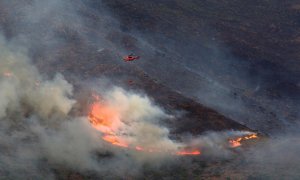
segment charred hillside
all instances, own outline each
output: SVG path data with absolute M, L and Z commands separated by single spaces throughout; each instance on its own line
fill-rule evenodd
M 172 128 L 174 133 L 185 133 L 200 134 L 206 131 L 215 130 L 215 131 L 230 130 L 250 130 L 245 126 L 240 124 L 224 116 L 212 109 L 204 106 L 164 85 L 157 80 L 152 78 L 133 62 L 116 64 L 112 61 L 122 61 L 120 57 L 116 57 L 112 51 L 106 51 L 99 53 L 91 47 L 87 48 L 81 48 L 88 46 L 77 44 L 80 47 L 72 47 L 73 51 L 67 51 L 74 44 L 69 44 L 66 48 L 66 50 L 60 48 L 59 51 L 67 52 L 63 56 L 60 61 L 53 64 L 48 64 L 41 61 L 37 60 L 39 69 L 43 72 L 50 75 L 59 72 L 66 75 L 67 79 L 79 89 L 77 91 L 90 89 L 90 87 L 86 87 L 84 83 L 80 83 L 90 79 L 105 78 L 109 78 L 111 84 L 119 85 L 125 87 L 129 91 L 142 92 L 153 98 L 156 103 L 164 108 L 171 114 L 179 114 L 175 121 L 170 122 L 169 126 Z
M 0 0 L 0 179 L 190 179 L 275 179 L 279 177 L 292 180 L 300 177 L 299 136 L 300 79 L 299 75 L 299 3 L 295 0 L 285 1 L 189 0 Z M 138 55 L 139 59 L 127 62 L 122 59 L 130 54 Z
M 28 4 L 27 0 L 10 4 L 11 7 L 6 7 L 4 1 L 1 21 L 3 33 L 9 38 L 20 37 L 30 37 L 30 52 L 34 60 L 42 67 L 61 69 L 67 74 L 76 63 L 84 71 L 76 70 L 83 77 L 95 71 L 111 71 L 106 66 L 94 68 L 105 61 L 118 66 L 123 55 L 133 52 L 142 57 L 141 61 L 134 63 L 151 78 L 157 80 L 162 84 L 205 106 L 212 108 L 225 116 L 254 129 L 267 133 L 272 133 L 285 128 L 297 120 L 298 115 L 296 106 L 299 106 L 299 79 L 297 50 L 298 46 L 296 39 L 298 25 L 296 21 L 298 16 L 297 3 L 292 1 L 288 3 L 277 1 L 273 3 L 263 2 L 215 1 L 205 2 L 187 1 L 183 2 L 175 1 L 170 2 L 142 1 L 89 1 L 75 3 L 71 13 L 67 10 L 63 13 L 58 13 L 56 18 L 52 18 L 41 16 L 41 20 L 29 22 L 22 14 Z M 68 59 L 73 62 L 60 67 L 59 63 L 64 63 Z M 9 12 L 10 8 L 16 9 L 16 13 Z M 105 52 L 107 56 L 99 55 Z M 270 26 L 274 29 L 270 32 Z
M 256 129 L 271 133 L 280 128 L 285 128 L 296 121 L 298 115 L 296 107 L 299 107 L 299 52 L 300 45 L 298 41 L 299 35 L 299 5 L 297 1 L 284 2 L 280 1 L 193 1 L 120 1 L 102 1 L 109 7 L 111 14 L 120 20 L 123 32 L 134 34 L 138 32 L 138 36 L 146 39 L 151 45 L 148 50 L 142 49 L 147 53 L 151 47 L 156 52 L 145 54 L 150 60 L 141 65 L 145 71 L 159 79 L 169 86 L 182 92 L 187 96 L 195 98 L 201 103 L 216 109 L 225 115 Z M 135 47 L 122 46 L 129 51 L 138 51 L 141 46 Z M 175 76 L 180 78 L 175 82 L 170 80 Z M 163 75 L 162 69 L 167 69 L 169 73 Z M 91 1 L 92 6 L 97 8 L 97 3 Z M 231 108 L 221 105 L 225 101 Z M 240 104 L 240 107 L 235 107 L 234 104 Z M 157 69 L 156 63 L 161 68 Z M 214 93 L 206 93 L 210 90 Z M 219 103 L 210 103 L 215 101 Z
M 2 4 L 3 11 L 2 28 L 8 38 L 13 38 L 19 35 L 29 37 L 30 39 L 29 53 L 38 69 L 45 75 L 50 77 L 56 73 L 60 72 L 79 89 L 90 88 L 88 87 L 82 87 L 82 82 L 103 77 L 109 78 L 111 82 L 125 87 L 129 90 L 141 91 L 147 94 L 154 99 L 154 101 L 170 112 L 182 112 L 173 126 L 174 132 L 199 134 L 209 130 L 223 130 L 238 129 L 242 130 L 249 129 L 244 126 L 237 123 L 214 110 L 206 107 L 168 87 L 163 82 L 159 80 L 159 76 L 169 76 L 169 70 L 174 73 L 178 70 L 186 74 L 185 77 L 192 79 L 191 73 L 178 69 L 178 64 L 171 64 L 167 61 L 160 64 L 164 56 L 167 60 L 172 58 L 167 55 L 159 54 L 160 58 L 151 55 L 153 52 L 147 50 L 136 37 L 121 30 L 109 18 L 98 12 L 104 8 L 100 2 L 83 3 L 81 2 L 74 4 L 76 12 L 80 15 L 78 19 L 82 18 L 84 20 L 77 22 L 63 22 L 69 18 L 74 18 L 72 14 L 64 14 L 58 15 L 58 18 L 52 18 L 41 16 L 41 21 L 27 21 L 27 17 L 22 14 L 25 9 L 31 5 L 25 1 L 9 4 L 13 7 L 8 7 Z M 133 50 L 143 57 L 139 60 L 131 63 L 126 63 L 122 61 L 122 57 L 129 50 Z M 185 81 L 180 78 L 176 77 L 169 80 L 178 82 Z M 17 13 L 10 13 L 9 8 L 15 8 Z M 176 68 L 171 68 L 163 69 L 167 66 L 173 66 Z M 19 22 L 17 30 L 15 22 Z

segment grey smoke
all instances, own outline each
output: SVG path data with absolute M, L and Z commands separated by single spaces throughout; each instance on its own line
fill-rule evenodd
M 107 106 L 115 111 L 117 120 L 121 124 L 116 130 L 119 136 L 127 140 L 129 144 L 135 146 L 139 145 L 145 148 L 157 148 L 163 151 L 151 153 L 143 152 L 137 152 L 133 150 L 123 150 L 101 140 L 102 133 L 92 126 L 86 117 L 72 117 L 70 112 L 76 102 L 73 98 L 73 86 L 66 81 L 62 75 L 58 74 L 52 79 L 45 79 L 31 63 L 24 50 L 19 50 L 18 46 L 6 41 L 3 37 L 0 43 L 1 52 L 0 59 L 1 67 L 0 71 L 1 77 L 0 82 L 1 88 L 0 95 L 2 104 L 1 121 L 1 134 L 3 138 L 0 143 L 3 152 L 1 156 L 1 170 L 4 177 L 13 178 L 20 178 L 17 174 L 26 172 L 28 178 L 38 178 L 46 175 L 47 178 L 53 178 L 52 169 L 62 167 L 81 172 L 92 171 L 102 174 L 111 173 L 116 167 L 124 169 L 117 172 L 121 175 L 126 172 L 134 174 L 140 172 L 135 170 L 141 168 L 145 162 L 157 165 L 173 161 L 175 152 L 188 145 L 203 148 L 214 149 L 213 144 L 225 145 L 218 150 L 214 150 L 216 155 L 229 148 L 225 146 L 228 137 L 233 136 L 229 131 L 223 134 L 213 133 L 199 137 L 188 144 L 169 139 L 169 129 L 160 125 L 160 120 L 173 117 L 165 113 L 163 109 L 156 105 L 146 96 L 131 92 L 127 92 L 121 88 L 116 87 L 102 93 Z M 97 158 L 96 154 L 106 154 L 107 152 L 114 155 L 107 160 Z M 134 165 L 135 171 L 125 167 L 127 163 Z M 12 75 L 6 77 L 7 72 Z M 239 134 L 244 133 L 232 132 Z
M 47 55 L 42 62 L 55 61 L 59 62 L 58 55 L 52 53 L 53 48 L 63 46 L 66 40 L 58 35 L 68 34 L 69 30 L 82 40 L 93 43 L 101 49 L 110 49 L 117 53 L 126 52 L 105 38 L 111 30 L 119 32 L 118 23 L 111 15 L 104 10 L 95 14 L 99 16 L 98 41 L 83 32 L 88 19 L 80 15 L 78 10 L 84 6 L 81 1 L 47 1 L 32 1 L 28 4 L 24 1 L 16 3 L 9 1 L 2 1 L 0 5 L 8 8 L 7 14 L 8 20 L 13 20 L 15 24 L 0 28 L 7 38 L 1 36 L 0 45 L 0 168 L 0 179 L 21 179 L 25 177 L 31 179 L 55 179 L 53 169 L 62 167 L 81 172 L 93 171 L 99 173 L 101 177 L 122 177 L 126 174 L 136 175 L 142 172 L 144 164 L 151 164 L 158 167 L 162 164 L 170 162 L 180 163 L 176 157 L 165 154 L 150 154 L 124 150 L 110 145 L 101 139 L 102 134 L 91 126 L 85 117 L 73 117 L 70 113 L 75 103 L 73 95 L 73 86 L 65 80 L 63 75 L 57 74 L 50 78 L 38 71 L 31 61 L 32 51 L 45 51 Z M 111 105 L 117 108 L 124 118 L 126 132 L 135 133 L 135 138 L 131 139 L 130 143 L 135 144 L 166 146 L 173 150 L 183 145 L 179 142 L 169 139 L 169 130 L 159 125 L 160 119 L 173 117 L 164 112 L 162 108 L 158 107 L 147 97 L 133 92 L 128 93 L 120 87 L 116 89 L 109 89 L 104 93 Z M 280 135 L 279 139 L 273 139 L 264 141 L 245 153 L 239 154 L 245 163 L 239 165 L 240 161 L 229 163 L 228 172 L 234 166 L 241 167 L 241 173 L 246 173 L 249 169 L 259 173 L 263 177 L 267 176 L 272 177 L 279 175 L 289 178 L 294 177 L 299 177 L 299 150 L 298 135 Z M 194 94 L 205 104 L 217 109 L 230 117 L 232 112 L 242 112 L 246 110 L 242 100 L 234 97 L 233 90 L 207 74 L 200 74 L 207 84 L 198 84 L 199 89 L 193 87 Z M 227 159 L 236 156 L 227 146 L 227 139 L 232 136 L 243 134 L 244 132 L 211 132 L 198 137 L 188 137 L 182 141 L 201 149 L 212 159 L 221 157 Z M 154 54 L 154 51 L 165 52 L 164 50 L 151 46 L 149 54 Z M 150 46 L 145 39 L 141 39 L 142 48 L 146 48 Z M 255 87 L 253 91 L 259 91 L 255 83 L 246 86 Z M 255 119 L 256 114 L 250 113 L 246 115 Z M 270 100 L 265 106 L 279 102 Z M 9 33 L 4 29 L 10 27 L 14 30 Z M 187 70 L 201 72 L 200 68 Z M 14 20 L 15 11 L 18 16 Z M 278 109 L 283 106 L 279 104 Z M 7 73 L 12 74 L 6 77 Z M 178 83 L 173 86 L 178 87 Z M 253 121 L 248 124 L 253 125 Z M 236 75 L 240 75 L 239 71 Z
M 300 166 L 298 153 L 299 155 L 300 145 L 298 140 L 300 135 L 298 134 L 290 134 L 282 135 L 276 139 L 272 139 L 266 140 L 255 145 L 249 149 L 245 151 L 236 158 L 229 163 L 225 164 L 221 169 L 225 172 L 221 177 L 228 177 L 232 178 L 241 177 L 246 177 L 256 179 L 297 179 L 300 175 L 299 170 Z M 211 169 L 210 172 L 213 173 L 216 169 Z

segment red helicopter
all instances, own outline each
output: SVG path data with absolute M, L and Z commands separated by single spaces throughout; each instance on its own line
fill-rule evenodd
M 129 55 L 124 57 L 123 58 L 123 59 L 125 62 L 132 61 L 136 60 L 140 58 L 140 56 L 136 56 L 132 54 Z

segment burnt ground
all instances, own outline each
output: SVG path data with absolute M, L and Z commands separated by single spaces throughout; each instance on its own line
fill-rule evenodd
M 90 48 L 84 49 L 80 47 L 74 47 L 72 53 L 66 53 L 60 61 L 50 65 L 38 64 L 39 69 L 46 74 L 52 74 L 58 72 L 67 74 L 67 79 L 78 88 L 77 93 L 81 90 L 85 91 L 90 90 L 90 87 L 86 87 L 84 83 L 81 84 L 82 81 L 89 81 L 90 79 L 105 78 L 109 78 L 111 84 L 119 85 L 126 88 L 129 91 L 133 91 L 147 94 L 157 104 L 165 109 L 169 114 L 178 114 L 176 121 L 169 122 L 170 127 L 174 128 L 174 133 L 185 133 L 200 134 L 206 131 L 211 130 L 219 131 L 226 130 L 250 130 L 245 126 L 240 124 L 224 116 L 212 109 L 204 106 L 165 86 L 155 79 L 152 78 L 140 68 L 133 63 L 123 63 L 119 65 L 111 63 L 111 59 L 116 58 L 112 53 L 108 51 L 100 53 L 90 50 Z M 87 61 L 83 61 L 86 57 L 90 57 Z M 100 58 L 102 64 L 98 63 Z M 63 52 L 63 49 L 58 50 Z M 70 57 L 71 55 L 75 57 Z
M 8 39 L 12 39 L 19 34 L 26 34 L 33 39 L 29 53 L 39 70 L 46 76 L 51 76 L 57 72 L 64 74 L 69 81 L 75 86 L 76 94 L 80 94 L 80 90 L 90 89 L 83 82 L 96 80 L 100 78 L 109 78 L 112 83 L 120 85 L 127 89 L 147 94 L 159 105 L 163 107 L 168 113 L 179 113 L 176 120 L 169 122 L 174 134 L 187 133 L 198 134 L 212 130 L 220 131 L 229 129 L 244 130 L 254 129 L 266 134 L 283 129 L 282 118 L 290 123 L 297 121 L 297 108 L 299 104 L 299 71 L 300 67 L 299 58 L 299 21 L 300 5 L 296 0 L 282 1 L 278 0 L 270 1 L 258 1 L 216 0 L 206 1 L 188 0 L 184 1 L 176 0 L 171 1 L 117 0 L 103 0 L 102 2 L 89 0 L 84 4 L 80 3 L 76 4 L 80 10 L 81 15 L 87 19 L 83 28 L 76 29 L 65 24 L 54 21 L 45 21 L 30 24 L 25 21 L 18 9 L 22 8 L 22 4 L 31 2 L 25 0 L 14 3 L 14 11 L 6 7 L 4 1 L 0 3 L 1 13 L 0 25 L 2 31 Z M 231 97 L 246 102 L 247 114 L 229 114 L 217 108 L 209 107 L 196 98 L 195 89 L 205 86 L 209 80 L 207 76 L 225 84 L 230 90 Z M 220 167 L 229 162 L 219 161 L 206 163 L 197 161 L 192 163 L 194 167 L 190 169 L 180 166 L 174 175 L 174 167 L 165 171 L 145 172 L 146 178 L 151 179 L 163 177 L 182 179 L 187 177 L 196 178 L 200 175 L 204 178 L 246 177 L 242 174 L 225 174 Z M 104 4 L 111 16 L 119 20 L 120 24 L 104 33 L 98 29 L 101 19 L 100 13 Z M 63 167 L 56 170 L 57 177 L 63 179 L 91 179 L 95 178 L 94 174 L 84 176 L 77 172 L 71 172 Z M 142 56 L 141 60 L 130 63 L 122 62 L 122 55 L 131 52 Z M 104 39 L 107 44 L 99 53 L 99 46 L 95 39 Z M 58 46 L 48 44 L 51 38 L 63 40 Z M 249 179 L 257 177 L 248 172 Z M 221 59 L 230 59 L 229 63 L 224 63 Z M 203 72 L 204 77 L 194 72 L 199 71 Z M 36 32 L 31 31 L 32 27 L 40 29 Z M 195 68 L 190 72 L 185 66 Z M 142 40 L 148 41 L 146 46 Z M 53 31 L 48 32 L 49 26 Z M 54 31 L 55 36 L 50 37 Z M 80 105 L 84 106 L 86 101 Z M 16 24 L 20 24 L 16 29 Z M 275 101 L 277 106 L 273 106 Z
M 299 3 L 295 0 L 290 0 L 284 2 L 277 0 L 271 2 L 265 1 L 226 1 L 228 0 L 218 1 L 214 0 L 208 1 L 203 1 L 189 0 L 184 2 L 180 1 L 146 1 L 114 0 L 112 1 L 103 1 L 111 10 L 113 15 L 121 19 L 122 25 L 125 30 L 137 29 L 146 33 L 153 33 L 162 34 L 174 40 L 174 42 L 181 41 L 184 43 L 191 44 L 198 40 L 202 40 L 202 46 L 208 46 L 207 41 L 213 38 L 220 40 L 220 42 L 230 48 L 231 52 L 235 55 L 243 58 L 239 60 L 249 61 L 253 61 L 253 64 L 265 64 L 268 68 L 273 68 L 279 71 L 286 71 L 290 73 L 299 73 L 299 55 L 297 52 L 299 49 Z M 96 2 L 90 1 L 95 6 Z
M 153 98 L 155 102 L 170 112 L 181 112 L 177 121 L 171 123 L 176 123 L 174 131 L 178 133 L 189 133 L 198 134 L 209 130 L 250 129 L 245 126 L 238 123 L 210 108 L 204 106 L 165 84 L 160 79 L 153 75 L 158 70 L 163 69 L 156 75 L 168 76 L 177 70 L 178 66 L 175 63 L 174 68 L 169 68 L 170 72 L 163 72 L 166 65 L 173 66 L 167 62 L 163 64 L 149 63 L 153 61 L 159 61 L 163 59 L 152 56 L 147 57 L 147 55 L 153 53 L 142 47 L 139 47 L 140 41 L 130 34 L 121 30 L 108 22 L 112 27 L 111 29 L 98 29 L 103 16 L 98 12 L 104 8 L 96 6 L 101 2 L 94 1 L 74 4 L 76 7 L 80 16 L 86 18 L 82 26 L 70 24 L 63 24 L 61 19 L 67 18 L 72 15 L 67 14 L 56 19 L 47 19 L 48 17 L 37 22 L 29 22 L 22 14 L 23 9 L 28 5 L 29 1 L 20 1 L 12 4 L 12 7 L 6 7 L 3 1 L 2 18 L 0 22 L 4 33 L 8 39 L 13 38 L 19 34 L 30 37 L 30 42 L 25 42 L 29 48 L 29 53 L 38 69 L 46 76 L 50 77 L 57 72 L 62 73 L 74 85 L 76 90 L 89 89 L 82 82 L 104 77 L 108 78 L 114 83 L 125 87 L 129 90 L 141 91 Z M 122 54 L 128 49 L 135 49 L 143 57 L 140 61 L 129 63 L 122 62 Z M 97 39 L 102 39 L 106 44 L 103 49 L 99 53 Z M 182 81 L 180 77 L 169 81 Z M 189 79 L 190 73 L 183 71 Z M 17 9 L 11 13 L 10 8 Z M 148 67 L 149 71 L 144 68 Z
M 298 54 L 299 44 L 297 40 L 299 26 L 298 22 L 299 10 L 297 2 L 292 0 L 287 2 L 277 1 L 272 2 L 232 1 L 200 1 L 189 0 L 184 2 L 178 1 L 121 1 L 117 0 L 107 1 L 90 1 L 74 3 L 76 11 L 83 20 L 74 24 L 62 21 L 72 15 L 64 14 L 55 19 L 47 17 L 38 22 L 29 22 L 21 13 L 28 1 L 13 3 L 13 7 L 6 7 L 3 1 L 0 21 L 2 30 L 8 39 L 21 34 L 29 37 L 31 42 L 29 51 L 34 61 L 44 74 L 50 74 L 57 71 L 62 72 L 69 80 L 75 75 L 83 79 L 95 78 L 105 75 L 121 79 L 125 77 L 133 79 L 145 78 L 143 74 L 147 74 L 150 80 L 148 85 L 143 91 L 156 98 L 160 91 L 169 88 L 168 93 L 172 91 L 193 100 L 193 104 L 197 102 L 199 107 L 208 107 L 217 113 L 222 114 L 220 119 L 232 119 L 251 128 L 267 134 L 283 130 L 297 121 L 299 102 L 299 67 Z M 136 61 L 133 66 L 126 66 L 121 60 L 122 56 L 133 51 L 142 57 L 140 61 Z M 207 108 L 203 108 L 202 118 L 203 124 L 210 123 L 209 116 L 214 118 L 219 116 L 204 115 Z M 219 127 L 215 126 L 199 127 L 201 133 L 205 129 L 222 129 L 223 125 Z M 158 100 L 164 107 L 172 98 Z M 154 90 L 148 88 L 152 82 L 159 88 Z M 145 87 L 144 83 L 135 83 L 135 87 Z M 117 23 L 110 19 L 106 16 L 117 18 Z M 17 10 L 12 13 L 11 8 Z M 189 111 L 190 107 L 183 109 Z M 104 50 L 99 52 L 99 48 Z
M 123 32 L 133 34 L 137 32 L 149 42 L 156 50 L 155 56 L 140 51 L 140 46 L 129 46 L 125 43 L 121 46 L 129 51 L 140 53 L 148 58 L 146 62 L 140 65 L 145 71 L 159 79 L 169 86 L 184 93 L 184 95 L 197 99 L 199 89 L 203 89 L 202 94 L 211 89 L 204 87 L 212 81 L 220 83 L 224 88 L 221 92 L 230 89 L 230 97 L 236 104 L 240 99 L 245 107 L 242 113 L 236 113 L 238 108 L 234 109 L 229 112 L 209 103 L 204 103 L 203 98 L 197 101 L 212 107 L 223 114 L 251 127 L 272 134 L 280 129 L 285 130 L 284 126 L 292 126 L 297 119 L 300 100 L 300 89 L 299 85 L 300 77 L 299 51 L 300 47 L 299 38 L 300 18 L 299 4 L 296 0 L 282 1 L 277 0 L 271 1 L 198 1 L 194 0 L 182 1 L 133 1 L 127 0 L 123 1 L 117 0 L 109 1 L 103 0 L 104 4 L 108 6 L 111 14 L 120 20 Z M 221 98 L 211 99 L 211 101 L 226 101 Z M 97 2 L 91 1 L 92 6 L 97 8 Z M 164 73 L 162 69 L 168 69 L 168 73 Z M 177 81 L 173 80 L 175 76 Z

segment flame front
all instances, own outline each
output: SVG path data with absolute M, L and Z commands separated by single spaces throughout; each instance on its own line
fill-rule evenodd
M 105 134 L 114 135 L 117 130 L 121 125 L 121 123 L 118 117 L 119 116 L 117 112 L 115 112 L 115 110 L 107 106 L 102 105 L 99 103 L 94 103 L 92 107 L 91 111 L 89 115 L 89 120 L 90 122 L 96 129 Z
M 114 135 L 105 135 L 101 138 L 106 141 L 109 142 L 114 145 L 127 148 L 128 146 L 129 145 L 125 142 L 122 142 L 122 139 L 121 139 Z
M 248 136 L 239 137 L 235 139 L 229 139 L 229 143 L 232 148 L 238 147 L 242 145 L 242 141 L 253 139 L 259 138 L 258 137 L 256 133 L 252 133 L 254 134 L 246 135 Z
M 178 155 L 183 156 L 188 155 L 199 155 L 202 153 L 198 150 L 193 150 L 195 151 L 180 151 L 175 154 Z
M 116 109 L 99 101 L 99 96 L 96 96 L 96 102 L 92 104 L 90 112 L 88 118 L 93 127 L 99 131 L 103 133 L 102 139 L 107 142 L 111 144 L 119 147 L 131 149 L 137 151 L 153 153 L 155 152 L 160 153 L 165 152 L 176 155 L 181 156 L 194 156 L 201 155 L 200 149 L 189 147 L 191 148 L 183 148 L 183 150 L 173 152 L 157 149 L 159 148 L 149 148 L 151 147 L 146 148 L 139 145 L 133 145 L 128 142 L 127 139 L 120 135 L 120 130 L 124 124 L 120 119 L 120 115 Z M 258 138 L 256 132 L 251 134 L 233 139 L 229 139 L 228 142 L 230 147 L 235 148 L 241 146 L 243 141 Z
M 157 148 L 145 148 L 139 145 L 135 146 L 130 145 L 126 140 L 126 139 L 118 135 L 119 129 L 122 127 L 123 123 L 121 122 L 119 113 L 113 108 L 108 105 L 102 104 L 98 102 L 96 102 L 92 104 L 90 113 L 89 114 L 88 118 L 90 122 L 93 126 L 94 128 L 103 133 L 102 139 L 110 144 L 124 148 L 132 149 L 137 151 L 153 153 L 155 152 L 159 153 L 166 152 Z M 181 150 L 183 151 L 174 152 L 170 152 L 168 153 L 181 156 L 194 155 L 199 155 L 201 154 L 199 150 Z M 96 100 L 99 101 L 99 96 L 97 96 Z
M 93 127 L 98 130 L 104 134 L 102 138 L 105 141 L 117 146 L 125 147 L 129 147 L 128 146 L 127 142 L 126 142 L 117 136 L 115 132 L 117 132 L 118 128 L 122 125 L 118 117 L 118 113 L 108 106 L 102 105 L 99 103 L 94 103 L 92 106 L 91 111 L 89 115 L 89 120 Z

